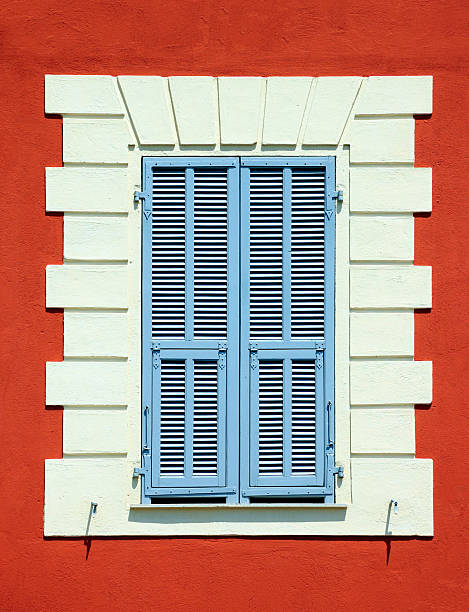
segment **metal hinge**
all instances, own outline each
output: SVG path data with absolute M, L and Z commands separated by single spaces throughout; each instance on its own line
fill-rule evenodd
M 138 204 L 139 200 L 145 200 L 145 193 L 137 190 L 135 191 L 134 192 L 134 202 Z
M 343 191 L 333 191 L 330 196 L 326 197 L 325 213 L 326 217 L 330 220 L 334 212 L 335 207 L 332 201 L 336 199 L 338 203 L 343 201 Z
M 138 204 L 140 200 L 143 202 L 143 212 L 146 219 L 149 219 L 151 215 L 152 211 L 151 210 L 151 204 L 145 193 L 141 191 L 136 190 L 135 192 L 134 190 L 134 202 Z
M 343 192 L 342 190 L 338 190 L 338 191 L 333 192 L 331 197 L 333 198 L 331 199 L 337 199 L 338 202 L 343 202 Z
M 133 478 L 138 478 L 138 476 L 146 474 L 144 468 L 140 467 L 135 467 L 133 471 Z
M 251 369 L 255 370 L 257 368 L 258 364 L 258 352 L 257 354 L 258 347 L 257 343 L 253 342 L 255 343 L 250 343 L 249 350 L 250 348 L 250 363 Z
M 219 358 L 218 364 L 220 369 L 224 369 L 226 364 L 226 359 L 227 343 L 225 342 L 219 342 L 218 345 L 218 360 Z
M 154 343 L 152 346 L 152 364 L 154 369 L 158 369 L 160 365 L 160 347 L 159 343 Z
M 342 466 L 336 466 L 332 469 L 332 473 L 335 474 L 337 474 L 338 478 L 343 478 L 344 476 L 344 467 Z

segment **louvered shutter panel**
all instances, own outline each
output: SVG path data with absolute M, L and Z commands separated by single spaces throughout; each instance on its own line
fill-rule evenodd
M 228 499 L 237 495 L 238 472 L 238 382 L 239 323 L 238 306 L 239 284 L 239 232 L 238 225 L 239 197 L 239 160 L 231 158 L 210 159 L 204 158 L 144 158 L 145 193 L 143 240 L 143 388 L 145 402 L 143 427 L 144 487 L 146 496 L 224 496 Z
M 241 366 L 242 370 L 241 425 L 241 467 L 242 493 L 243 497 L 322 495 L 329 500 L 332 492 L 333 442 L 333 325 L 334 309 L 334 233 L 335 217 L 332 211 L 333 158 L 242 158 L 241 165 L 241 279 Z

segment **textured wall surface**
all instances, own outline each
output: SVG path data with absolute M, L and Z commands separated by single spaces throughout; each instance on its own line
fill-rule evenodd
M 462 2 L 450 0 L 443 9 L 435 1 L 383 2 L 357 0 L 345 8 L 339 3 L 294 1 L 284 4 L 260 1 L 250 6 L 234 1 L 189 0 L 171 4 L 158 1 L 144 8 L 126 0 L 100 3 L 19 0 L 0 8 L 2 39 L 1 79 L 3 144 L 0 155 L 3 179 L 2 234 L 0 259 L 2 267 L 2 407 L 1 448 L 3 514 L 0 530 L 1 608 L 7 610 L 136 610 L 145 608 L 164 610 L 270 609 L 274 610 L 353 609 L 467 610 L 468 588 L 464 580 L 469 554 L 465 517 L 467 504 L 467 410 L 465 400 L 469 362 L 466 354 L 469 343 L 467 238 L 469 213 L 462 197 L 469 156 L 464 146 L 469 130 L 465 113 L 469 100 L 466 64 L 469 12 Z M 45 265 L 62 263 L 62 219 L 53 213 L 44 214 L 44 166 L 60 166 L 61 119 L 43 115 L 43 74 L 200 74 L 251 75 L 434 74 L 434 113 L 431 119 L 423 116 L 416 122 L 416 166 L 433 166 L 434 196 L 432 216 L 415 220 L 415 264 L 433 266 L 433 310 L 415 315 L 415 355 L 417 360 L 434 360 L 433 406 L 416 411 L 416 457 L 433 457 L 435 473 L 435 535 L 433 539 L 240 538 L 236 539 L 95 539 L 85 547 L 83 540 L 42 539 L 43 459 L 61 457 L 61 410 L 44 409 L 45 360 L 62 360 L 62 318 L 59 312 L 45 311 Z

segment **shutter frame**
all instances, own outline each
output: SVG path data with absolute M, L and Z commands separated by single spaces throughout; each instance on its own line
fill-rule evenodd
M 143 158 L 143 209 L 152 211 L 142 216 L 142 468 L 142 502 L 149 504 L 161 497 L 224 497 L 229 501 L 236 501 L 238 496 L 238 386 L 232 383 L 237 378 L 239 333 L 238 326 L 238 270 L 239 233 L 238 206 L 239 162 L 237 158 L 182 158 Z M 185 203 L 184 288 L 185 298 L 184 319 L 184 337 L 152 337 L 152 260 L 155 232 L 153 224 L 157 201 L 153 197 L 154 174 L 160 169 L 176 172 L 183 168 L 185 175 Z M 196 172 L 216 172 L 226 171 L 226 231 L 226 248 L 218 251 L 225 262 L 220 269 L 226 271 L 226 324 L 221 337 L 194 338 L 194 315 L 195 273 L 194 258 L 198 257 L 194 236 L 196 225 L 193 218 L 198 206 L 208 206 L 197 202 Z M 165 451 L 169 462 L 169 472 L 163 474 L 160 460 L 164 443 L 162 433 L 163 421 L 160 414 L 161 398 L 161 371 L 173 361 L 184 363 L 184 433 L 179 439 L 173 435 L 175 424 L 175 405 L 169 390 L 169 427 Z M 217 474 L 204 474 L 204 466 L 212 466 L 207 472 L 213 472 L 213 421 L 217 428 Z M 182 477 L 180 467 L 173 468 L 175 456 L 181 456 L 180 439 L 184 440 L 184 471 Z M 209 255 L 199 267 L 204 275 L 205 266 L 216 257 Z M 223 286 L 223 276 L 215 273 L 214 280 Z M 205 392 L 211 403 L 198 401 Z M 217 413 L 213 418 L 214 392 L 216 396 Z M 218 191 L 216 197 L 219 202 L 225 198 Z M 198 409 L 203 418 L 193 418 Z M 210 189 L 200 198 L 210 197 Z M 197 446 L 197 438 L 206 447 Z M 196 462 L 198 474 L 192 469 Z M 196 379 L 199 374 L 199 380 L 197 392 Z M 171 292 L 171 281 L 166 291 Z M 207 286 L 202 277 L 202 287 Z M 216 370 L 216 382 L 212 375 Z
M 295 158 L 182 158 L 143 158 L 143 182 L 144 210 L 148 210 L 152 197 L 153 168 L 186 168 L 193 174 L 199 168 L 227 168 L 228 203 L 227 208 L 232 254 L 227 263 L 229 307 L 226 342 L 213 338 L 190 338 L 190 351 L 187 338 L 152 338 L 151 329 L 151 246 L 152 215 L 142 215 L 143 233 L 142 258 L 142 346 L 143 356 L 142 379 L 142 469 L 136 471 L 142 474 L 142 502 L 150 504 L 155 496 L 188 497 L 225 497 L 228 503 L 250 503 L 250 497 L 299 497 L 310 496 L 323 498 L 325 502 L 334 502 L 334 312 L 335 214 L 324 216 L 325 239 L 324 260 L 324 339 L 293 337 L 291 327 L 285 330 L 284 315 L 292 312 L 291 302 L 282 291 L 282 330 L 288 337 L 279 351 L 278 340 L 260 338 L 253 341 L 249 338 L 249 267 L 249 173 L 251 168 L 281 168 L 288 181 L 283 181 L 282 206 L 291 206 L 291 177 L 296 168 L 323 168 L 325 175 L 323 209 L 335 211 L 335 157 Z M 208 359 L 219 364 L 226 358 L 225 368 L 227 385 L 239 376 L 240 386 L 232 384 L 227 390 L 226 428 L 227 436 L 223 457 L 226 462 L 226 479 L 189 481 L 164 479 L 164 487 L 155 477 L 154 454 L 158 449 L 152 410 L 153 378 L 158 385 L 158 375 L 153 377 L 154 360 L 174 359 L 177 355 L 192 359 Z M 320 453 L 316 458 L 317 464 L 315 477 L 297 476 L 294 483 L 283 478 L 274 482 L 265 477 L 256 481 L 252 478 L 252 450 L 249 438 L 250 417 L 249 396 L 253 365 L 264 359 L 271 359 L 273 351 L 277 359 L 315 362 L 317 391 L 316 416 L 317 434 L 316 445 Z M 291 223 L 282 219 L 282 248 L 290 252 L 292 238 L 284 235 L 291 228 Z M 291 269 L 291 262 L 282 261 L 282 270 Z M 192 241 L 193 230 L 186 233 L 186 238 Z M 286 463 L 292 465 L 292 449 Z M 323 360 L 318 374 L 318 363 Z M 241 359 L 238 363 L 238 346 Z
M 335 245 L 335 214 L 326 215 L 325 210 L 335 210 L 334 194 L 335 188 L 335 157 L 318 158 L 253 158 L 245 157 L 241 158 L 241 318 L 241 440 L 241 503 L 249 503 L 251 497 L 299 497 L 310 496 L 323 497 L 326 502 L 334 501 L 334 291 Z M 290 315 L 293 307 L 284 296 L 291 297 L 291 291 L 282 290 L 283 300 L 282 339 L 249 338 L 250 320 L 249 278 L 250 274 L 249 234 L 250 218 L 250 170 L 279 168 L 283 170 L 283 249 L 288 251 L 282 263 L 284 285 L 286 277 L 291 289 L 291 236 L 285 236 L 285 230 L 291 233 L 292 173 L 295 169 L 320 168 L 324 175 L 324 190 L 322 204 L 324 212 L 324 337 L 320 339 L 292 337 L 291 319 L 285 323 L 285 314 Z M 258 469 L 258 447 L 256 406 L 249 405 L 257 391 L 259 363 L 266 359 L 282 359 L 288 364 L 307 359 L 311 362 L 315 347 L 316 397 L 316 471 L 314 476 L 273 476 L 260 475 Z M 283 437 L 291 435 L 291 423 L 284 421 L 289 410 L 284 408 Z M 291 463 L 291 455 L 283 457 L 284 469 L 289 470 Z M 289 404 L 291 388 L 286 395 Z

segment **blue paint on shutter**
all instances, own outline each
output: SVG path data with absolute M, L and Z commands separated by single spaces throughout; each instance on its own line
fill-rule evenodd
M 317 496 L 333 502 L 333 469 L 334 459 L 333 430 L 334 378 L 334 281 L 335 215 L 326 215 L 324 210 L 331 208 L 335 174 L 335 158 L 246 158 L 241 158 L 241 323 L 240 345 L 241 421 L 240 455 L 241 503 L 249 503 L 250 497 L 275 496 Z
M 334 292 L 335 214 L 324 214 L 334 209 L 335 158 L 331 157 L 313 158 L 143 158 L 144 210 L 152 213 L 142 215 L 143 231 L 142 264 L 142 352 L 142 457 L 143 503 L 159 497 L 223 497 L 233 502 L 250 503 L 252 497 L 316 496 L 333 502 L 334 466 Z
M 144 409 L 142 427 L 143 503 L 151 503 L 152 498 L 175 496 L 220 497 L 237 501 L 238 487 L 239 420 L 238 416 L 239 304 L 239 160 L 235 158 L 143 158 L 143 191 L 145 203 L 151 202 L 151 215 L 143 215 L 142 280 L 142 392 Z

